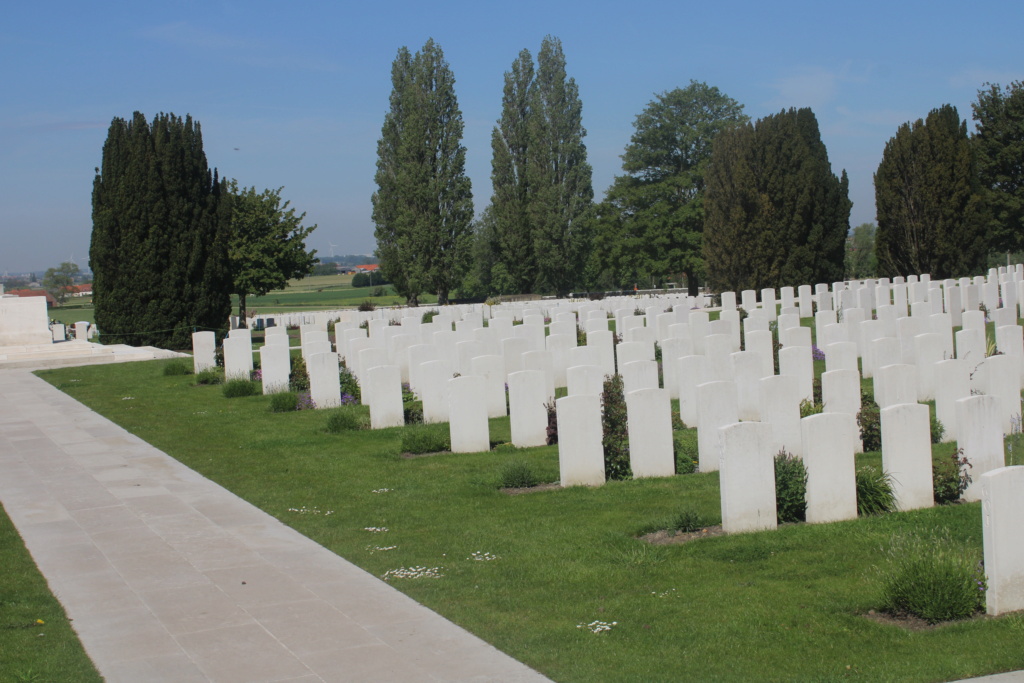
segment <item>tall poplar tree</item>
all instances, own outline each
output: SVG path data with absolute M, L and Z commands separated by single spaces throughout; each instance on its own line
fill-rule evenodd
M 749 120 L 742 112 L 743 106 L 706 83 L 691 81 L 689 86 L 658 94 L 635 119 L 635 131 L 622 156 L 625 175 L 617 176 L 605 199 L 611 206 L 602 210 L 602 257 L 612 269 L 628 282 L 686 277 L 690 295 L 698 294 L 698 282 L 704 271 L 702 248 L 705 178 L 713 140 L 722 130 Z
M 473 206 L 470 180 L 465 173 L 465 149 L 462 145 L 463 121 L 454 90 L 455 79 L 439 45 L 429 39 L 421 50 L 412 56 L 406 47 L 400 48 L 392 67 L 392 92 L 378 147 L 376 182 L 379 188 L 372 198 L 378 259 L 383 273 L 410 305 L 416 305 L 422 292 L 435 292 L 440 303 L 445 303 L 451 290 L 457 285 L 469 264 L 472 241 Z
M 986 238 L 982 229 L 973 150 L 966 128 L 955 107 L 947 104 L 930 112 L 926 119 L 903 124 L 885 146 L 881 162 L 874 176 L 877 214 L 876 251 L 879 275 L 886 277 L 928 273 L 934 278 L 945 278 L 969 274 L 984 266 L 987 250 Z
M 582 124 L 582 106 L 575 80 L 566 76 L 566 62 L 560 40 L 548 35 L 543 41 L 537 60 L 537 69 L 530 100 L 530 112 L 528 120 L 529 144 L 526 175 L 530 196 L 528 215 L 533 231 L 534 260 L 537 266 L 537 287 L 565 297 L 579 279 L 589 243 L 587 218 L 591 208 L 593 196 L 591 177 L 592 173 L 583 139 L 587 133 Z
M 90 248 L 90 266 L 94 274 L 93 295 L 96 322 L 103 342 L 161 346 L 176 349 L 191 347 L 190 336 L 194 328 L 224 330 L 230 311 L 231 278 L 227 258 L 227 222 L 221 198 L 223 187 L 215 171 L 211 174 L 203 149 L 200 125 L 187 116 L 183 119 L 172 114 L 158 114 L 151 123 L 137 111 L 130 122 L 116 117 L 111 124 L 93 184 L 93 229 Z
M 997 84 L 987 84 L 978 94 L 978 100 L 972 106 L 977 131 L 973 139 L 977 154 L 977 173 L 988 219 L 987 229 L 992 248 L 1007 251 L 1024 249 L 1024 81 L 1015 81 L 1004 88 Z
M 505 73 L 501 118 L 492 133 L 492 183 L 493 191 L 489 219 L 492 230 L 493 257 L 498 270 L 491 284 L 501 293 L 530 293 L 537 279 L 537 267 L 534 255 L 534 240 L 529 211 L 531 196 L 528 174 L 529 153 L 534 149 L 529 140 L 532 93 L 534 86 L 534 63 L 530 52 L 524 48 L 513 63 L 511 71 Z
M 851 204 L 848 198 L 848 180 L 844 170 L 839 178 L 833 174 L 813 111 L 807 108 L 792 109 L 722 132 L 715 141 L 707 178 L 704 253 L 711 287 L 734 290 L 835 281 L 843 277 L 845 248 Z

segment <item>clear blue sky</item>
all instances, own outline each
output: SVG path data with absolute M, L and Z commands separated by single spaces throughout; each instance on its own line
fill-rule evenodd
M 601 198 L 618 172 L 635 117 L 656 93 L 703 80 L 744 104 L 753 119 L 791 107 L 813 107 L 835 172 L 846 169 L 851 179 L 852 225 L 875 220 L 872 178 L 886 143 L 900 125 L 950 102 L 973 131 L 970 106 L 983 83 L 1024 80 L 1024 4 L 1018 2 L 798 2 L 535 2 L 322 2 L 291 1 L 7 2 L 0 28 L 0 62 L 5 92 L 0 99 L 0 271 L 43 270 L 71 257 L 84 267 L 91 233 L 91 184 L 111 119 L 141 111 L 149 118 L 159 112 L 190 114 L 202 124 L 208 163 L 244 186 L 284 187 L 283 196 L 319 226 L 308 242 L 321 253 L 371 253 L 375 245 L 370 217 L 377 141 L 388 101 L 391 63 L 402 44 L 415 51 L 430 37 L 441 45 L 452 68 L 465 123 L 464 143 L 478 213 L 490 201 L 490 134 L 499 112 L 503 75 L 523 47 L 535 54 L 547 33 L 561 38 L 570 75 L 578 82 L 596 198 Z

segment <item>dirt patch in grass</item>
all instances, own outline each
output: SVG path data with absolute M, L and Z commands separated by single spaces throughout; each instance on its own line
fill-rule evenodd
M 639 538 L 654 545 L 672 545 L 683 544 L 695 540 L 725 535 L 725 533 L 721 525 L 716 525 L 703 528 L 697 531 L 691 532 L 679 532 L 667 530 L 661 530 L 643 535 Z
M 540 484 L 532 487 L 510 488 L 502 488 L 501 491 L 509 495 L 517 495 L 542 491 L 546 491 L 560 488 L 560 484 L 556 482 Z
M 404 459 L 411 459 L 451 454 L 451 451 L 436 451 L 438 452 L 418 453 L 404 452 L 400 454 L 400 457 Z
M 925 620 L 910 614 L 892 614 L 874 610 L 870 610 L 861 616 L 878 624 L 897 626 L 911 632 L 931 631 L 950 624 L 967 622 L 991 618 L 984 614 L 979 613 L 968 619 L 938 622 L 933 624 Z

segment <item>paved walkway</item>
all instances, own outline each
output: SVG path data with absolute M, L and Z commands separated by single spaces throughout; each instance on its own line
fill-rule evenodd
M 543 681 L 547 679 L 135 437 L 23 369 L 0 369 L 0 499 L 46 579 L 68 613 L 88 654 L 108 683 L 192 682 L 449 681 Z

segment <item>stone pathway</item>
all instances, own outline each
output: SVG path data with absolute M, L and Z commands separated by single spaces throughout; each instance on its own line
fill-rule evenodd
M 543 681 L 547 679 L 140 440 L 23 369 L 1 369 L 0 374 L 0 500 L 72 621 L 88 654 L 108 683 L 204 682 L 437 681 Z

